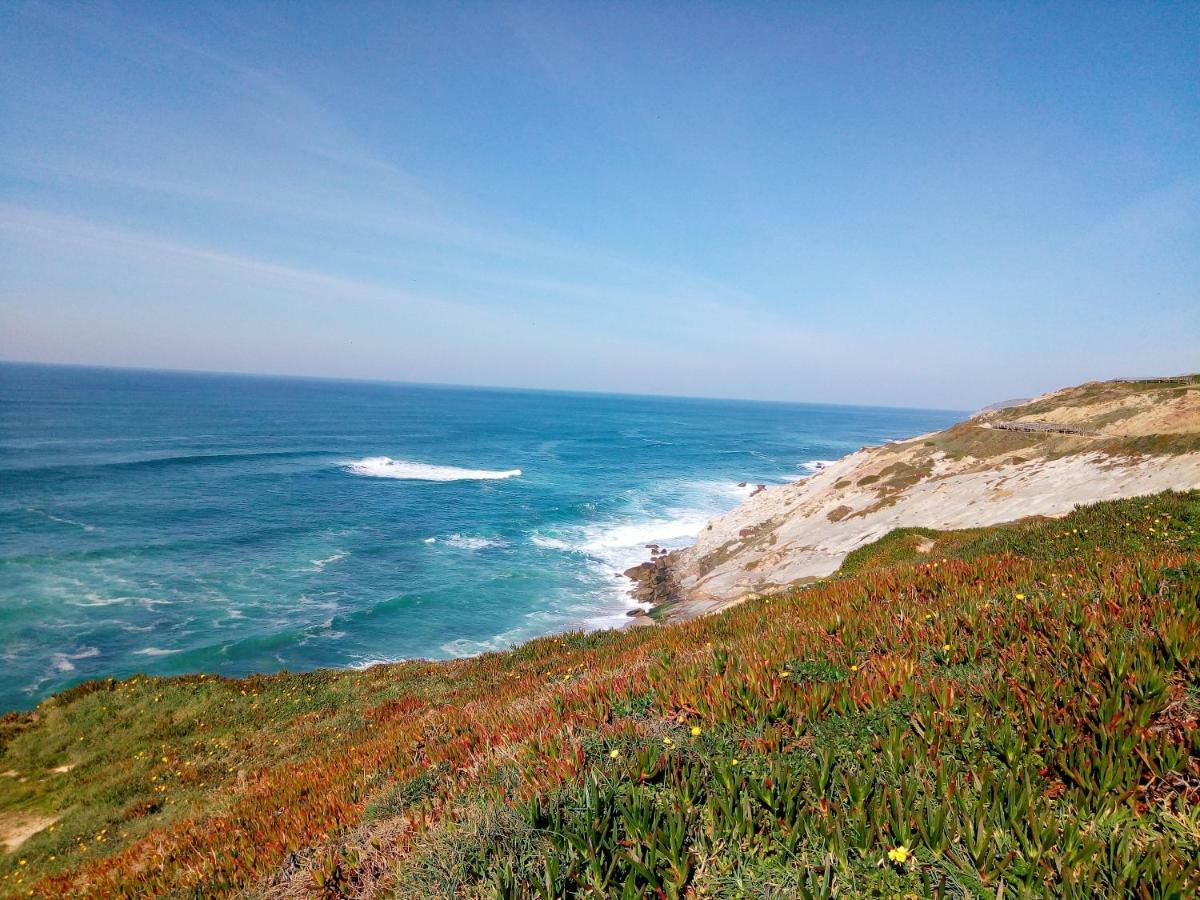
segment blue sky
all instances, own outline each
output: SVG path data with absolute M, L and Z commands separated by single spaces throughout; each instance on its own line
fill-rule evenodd
M 1093 378 L 1200 369 L 1200 4 L 770 3 L 41 4 L 16 1 L 0 5 L 0 358 L 595 390 L 965 408 Z

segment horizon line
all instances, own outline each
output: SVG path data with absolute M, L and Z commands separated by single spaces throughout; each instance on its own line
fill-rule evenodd
M 929 406 L 910 406 L 862 403 L 840 403 L 821 401 L 709 396 L 667 393 L 663 394 L 587 389 L 576 389 L 494 384 L 473 384 L 458 382 L 439 382 L 367 377 L 206 369 L 170 368 L 155 366 L 122 365 L 76 362 L 56 362 L 0 358 L 0 366 L 24 366 L 205 376 L 231 376 L 235 377 L 422 387 L 502 391 L 592 396 L 732 402 L 737 403 L 887 409 L 970 414 L 978 410 L 958 409 Z

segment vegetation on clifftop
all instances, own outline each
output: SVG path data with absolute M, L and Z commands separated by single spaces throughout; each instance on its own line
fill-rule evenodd
M 0 892 L 14 896 L 215 895 L 622 897 L 970 896 L 1194 897 L 1200 872 L 1200 492 L 1093 505 L 1062 519 L 956 532 L 903 529 L 852 555 L 834 579 L 683 625 L 554 637 L 469 660 L 233 680 L 208 677 L 92 682 L 0 724 L 0 817 L 7 837 L 31 822 L 47 824 L 0 860 Z

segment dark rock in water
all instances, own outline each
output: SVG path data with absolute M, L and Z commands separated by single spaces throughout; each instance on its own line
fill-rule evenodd
M 626 570 L 623 574 L 628 577 L 634 580 L 641 580 L 652 577 L 656 568 L 654 562 L 645 562 Z
M 737 487 L 742 488 L 748 487 L 747 486 L 748 482 L 742 481 L 744 482 L 738 482 Z
M 755 488 L 750 494 L 751 498 L 761 492 L 766 490 L 766 484 L 757 484 Z
M 645 549 L 655 550 L 659 549 L 659 545 L 653 543 L 645 545 Z

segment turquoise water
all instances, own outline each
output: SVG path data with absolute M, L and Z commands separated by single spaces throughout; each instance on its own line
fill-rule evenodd
M 0 364 L 0 709 L 28 707 L 46 694 L 91 677 L 205 671 L 232 674 L 474 654 L 566 628 L 620 625 L 630 605 L 620 571 L 646 558 L 645 544 L 686 545 L 710 517 L 735 506 L 745 494 L 738 481 L 776 483 L 805 476 L 814 461 L 834 459 L 861 446 L 947 426 L 960 416 L 953 412 L 581 394 L 36 366 Z

